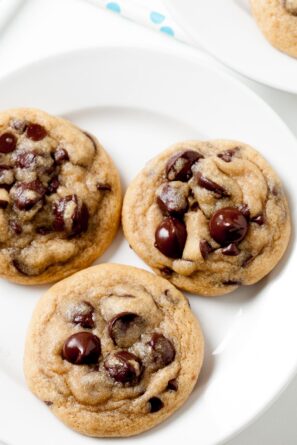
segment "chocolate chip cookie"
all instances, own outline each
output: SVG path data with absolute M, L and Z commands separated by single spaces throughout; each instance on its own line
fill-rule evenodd
M 202 364 L 204 344 L 200 328 L 183 295 L 167 281 L 148 272 L 128 266 L 106 264 L 86 269 L 54 285 L 37 304 L 30 326 L 26 343 L 24 365 L 26 380 L 33 393 L 49 406 L 50 410 L 71 428 L 86 435 L 101 437 L 134 435 L 149 429 L 166 419 L 184 403 L 189 396 L 195 384 Z
M 94 137 L 82 131 L 66 120 L 51 116 L 39 110 L 31 109 L 16 109 L 0 113 L 0 275 L 12 281 L 24 284 L 39 284 L 58 280 L 89 265 L 104 252 L 113 239 L 119 224 L 121 204 L 121 188 L 118 174 L 111 160 L 103 148 Z
M 288 244 L 290 233 L 290 219 L 288 205 L 278 176 L 258 152 L 247 145 L 240 142 L 218 140 L 209 142 L 191 141 L 177 144 L 162 153 L 147 164 L 130 185 L 125 196 L 123 208 L 123 225 L 125 236 L 133 249 L 155 272 L 164 276 L 177 286 L 190 292 L 208 296 L 224 294 L 236 289 L 239 285 L 249 285 L 257 282 L 272 270 L 281 258 Z
M 251 5 L 253 14 L 260 28 L 270 43 L 278 49 L 294 57 L 297 57 L 297 0 L 251 0 Z

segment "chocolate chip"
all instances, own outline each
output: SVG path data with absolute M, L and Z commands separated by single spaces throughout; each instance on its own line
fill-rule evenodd
M 190 209 L 192 211 L 197 211 L 199 209 L 199 205 L 198 202 L 193 202 L 193 204 L 191 204 Z
M 12 152 L 16 147 L 17 140 L 14 134 L 7 132 L 5 133 L 3 133 L 0 137 L 0 153 L 6 154 Z
M 171 341 L 161 334 L 157 333 L 153 333 L 150 340 L 149 339 L 148 344 L 151 348 L 150 360 L 155 368 L 158 369 L 165 367 L 172 363 L 175 357 L 175 349 Z
M 248 266 L 254 258 L 253 255 L 249 254 L 248 254 L 244 260 L 241 266 L 244 268 Z
M 149 405 L 149 412 L 152 413 L 158 412 L 160 410 L 164 407 L 164 403 L 157 397 L 153 397 L 148 400 Z
M 69 160 L 69 156 L 67 151 L 63 148 L 62 147 L 58 147 L 54 153 L 54 159 L 56 163 L 56 164 L 60 165 L 64 162 L 65 162 Z
M 250 216 L 250 211 L 247 204 L 243 204 L 239 206 L 238 209 L 245 217 L 249 222 Z
M 252 218 L 251 221 L 252 222 L 253 222 L 261 226 L 265 223 L 264 215 L 262 214 L 261 214 L 257 216 Z
M 168 180 L 173 181 L 178 181 L 187 182 L 192 176 L 192 166 L 200 159 L 204 157 L 197 152 L 192 150 L 182 152 L 178 153 L 169 159 L 166 166 L 166 175 Z
M 175 391 L 179 390 L 178 389 L 178 383 L 176 379 L 171 379 L 170 381 L 169 379 L 166 390 Z
M 52 227 L 48 226 L 40 226 L 36 227 L 36 233 L 37 233 L 41 235 L 46 235 L 52 232 L 53 231 Z
M 60 184 L 59 180 L 57 176 L 54 176 L 50 181 L 47 188 L 46 194 L 49 195 L 55 193 L 56 193 L 57 189 L 59 188 Z
M 248 223 L 245 217 L 238 209 L 230 207 L 226 207 L 218 210 L 213 214 L 209 223 L 209 227 L 210 233 L 213 239 L 221 245 L 226 246 L 231 243 L 237 242 L 238 243 L 243 240 L 247 233 L 248 229 Z
M 127 351 L 118 351 L 120 352 L 111 353 L 107 356 L 104 362 L 104 367 L 112 379 L 123 384 L 128 384 L 131 386 L 137 384 L 139 380 L 142 370 L 142 365 L 141 361 L 138 357 L 131 353 Z
M 229 245 L 222 249 L 222 254 L 228 256 L 236 256 L 240 254 L 240 251 L 235 243 L 234 243 L 229 244 Z
M 200 244 L 200 251 L 203 258 L 205 261 L 208 258 L 209 254 L 213 252 L 214 249 L 213 248 L 207 240 L 201 240 L 199 246 Z
M 62 358 L 73 364 L 79 365 L 86 364 L 97 364 L 101 353 L 101 346 L 100 339 L 95 335 L 88 332 L 79 332 L 70 336 L 65 342 L 63 346 L 62 353 Z
M 87 329 L 92 329 L 95 327 L 94 316 L 94 307 L 89 303 L 83 300 L 83 304 L 79 306 L 79 311 L 73 315 L 72 321 L 74 324 L 78 324 L 84 328 Z
M 187 237 L 187 233 L 185 224 L 177 219 L 172 217 L 167 217 L 160 223 L 156 230 L 155 235 L 155 247 L 162 253 L 166 256 L 172 258 L 181 258 L 186 241 Z
M 34 152 L 22 152 L 18 154 L 15 160 L 15 163 L 16 167 L 21 168 L 30 168 L 35 162 L 37 154 Z
M 160 268 L 160 272 L 164 275 L 169 277 L 170 276 L 173 274 L 173 270 L 170 268 L 166 266 L 164 267 L 161 269 Z
M 180 216 L 184 214 L 187 210 L 188 206 L 187 198 L 184 193 L 180 189 L 176 187 L 172 187 L 171 183 L 165 183 L 160 186 L 158 190 L 157 201 L 158 206 L 165 215 Z
M 45 188 L 39 179 L 35 180 L 27 183 L 17 183 L 14 187 L 14 192 L 13 194 L 15 206 L 20 210 L 24 210 L 27 211 L 33 208 L 35 204 L 41 200 L 47 190 Z
M 11 128 L 12 128 L 19 134 L 23 134 L 25 131 L 27 127 L 27 122 L 23 120 L 17 119 L 13 119 L 10 123 Z
M 42 126 L 38 124 L 30 123 L 27 127 L 26 129 L 26 133 L 27 137 L 34 141 L 39 141 L 43 139 L 47 136 L 47 132 L 45 128 Z
M 17 271 L 23 275 L 24 275 L 28 276 L 27 272 L 24 266 L 19 260 L 15 259 L 12 262 L 13 265 Z
M 219 198 L 227 197 L 230 196 L 224 188 L 215 182 L 204 176 L 199 172 L 197 172 L 196 175 L 198 185 L 203 188 L 214 193 Z
M 221 159 L 227 163 L 231 162 L 232 160 L 232 158 L 236 152 L 236 148 L 232 149 L 230 149 L 220 153 L 217 156 Z
M 20 224 L 16 221 L 14 220 L 10 220 L 9 223 L 9 225 L 12 230 L 15 234 L 20 235 L 22 232 L 22 228 Z
M 145 324 L 144 319 L 140 316 L 134 313 L 128 312 L 121 312 L 113 317 L 108 324 L 108 332 L 114 343 L 115 344 L 120 347 L 127 348 L 137 341 L 141 334 L 143 330 Z
M 54 230 L 58 231 L 62 231 L 66 230 L 71 236 L 79 235 L 81 233 L 86 231 L 88 228 L 89 213 L 87 207 L 83 202 L 80 206 L 79 204 L 77 195 L 73 194 L 60 199 L 53 204 L 54 223 L 53 224 Z
M 44 403 L 48 406 L 54 405 L 53 404 L 53 402 L 49 401 L 44 401 Z
M 227 281 L 223 281 L 222 284 L 225 285 L 232 285 L 232 286 L 236 285 L 238 286 L 242 284 L 240 281 L 236 280 L 225 280 Z
M 102 183 L 97 183 L 96 186 L 97 190 L 100 191 L 111 191 L 111 185 Z
M 0 199 L 0 209 L 6 209 L 8 205 L 8 201 Z

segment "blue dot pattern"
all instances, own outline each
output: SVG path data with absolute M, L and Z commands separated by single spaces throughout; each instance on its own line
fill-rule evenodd
M 174 37 L 174 32 L 172 28 L 168 26 L 164 26 L 160 28 L 160 31 L 170 36 Z
M 121 9 L 120 5 L 116 2 L 110 2 L 106 4 L 106 8 L 116 13 L 121 13 Z
M 165 16 L 162 14 L 155 11 L 152 11 L 150 14 L 150 20 L 155 24 L 159 24 L 163 22 L 165 20 Z

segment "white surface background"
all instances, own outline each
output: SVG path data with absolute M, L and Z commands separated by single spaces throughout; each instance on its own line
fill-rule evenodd
M 32 61 L 58 53 L 79 48 L 109 45 L 113 44 L 120 45 L 157 47 L 173 51 L 177 54 L 192 54 L 194 50 L 162 34 L 141 27 L 111 13 L 97 8 L 83 0 L 25 0 L 23 6 L 19 8 L 18 14 L 14 17 L 0 33 L 0 76 L 4 76 L 13 70 Z M 297 441 L 297 376 L 273 406 L 268 409 L 263 415 L 239 435 L 228 442 L 229 445 L 296 445 Z M 286 94 L 241 78 L 241 80 L 249 86 L 267 101 L 288 125 L 297 137 L 297 96 Z M 282 147 L 280 147 L 280 161 L 281 163 Z M 297 348 L 292 353 L 297 354 Z

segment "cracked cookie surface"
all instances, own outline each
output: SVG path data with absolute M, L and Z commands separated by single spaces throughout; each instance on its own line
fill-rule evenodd
M 38 302 L 31 321 L 25 347 L 24 368 L 27 383 L 33 393 L 48 405 L 55 415 L 75 430 L 91 436 L 130 436 L 149 429 L 167 418 L 187 400 L 195 384 L 203 361 L 204 343 L 202 333 L 185 297 L 167 281 L 148 272 L 128 266 L 105 264 L 84 270 L 54 285 Z
M 274 47 L 294 57 L 297 57 L 297 0 L 251 0 L 251 4 L 252 12 L 260 28 L 265 36 Z
M 104 252 L 114 237 L 119 223 L 121 203 L 121 190 L 118 173 L 107 153 L 94 137 L 82 131 L 67 120 L 51 116 L 42 111 L 33 109 L 16 109 L 0 113 L 0 275 L 12 281 L 24 284 L 39 284 L 58 280 L 87 266 Z
M 190 292 L 208 296 L 224 294 L 236 289 L 240 285 L 254 284 L 271 271 L 281 258 L 288 244 L 290 233 L 290 219 L 288 205 L 278 176 L 260 154 L 249 146 L 240 142 L 219 140 L 210 142 L 192 141 L 177 144 L 162 153 L 147 164 L 130 185 L 124 198 L 123 213 L 123 225 L 125 236 L 133 249 L 156 273 L 161 274 L 177 286 Z

